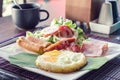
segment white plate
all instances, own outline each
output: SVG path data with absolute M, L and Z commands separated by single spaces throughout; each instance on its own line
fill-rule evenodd
M 34 68 L 24 67 L 23 68 L 28 70 L 31 71 L 38 73 L 42 75 L 43 75 L 59 80 L 74 80 L 89 72 L 91 70 L 81 71 L 77 71 L 72 73 L 66 74 L 55 73 L 49 72 L 42 70 Z M 19 53 L 19 52 L 23 52 L 21 49 L 16 47 L 16 44 L 12 44 L 10 45 L 9 45 L 5 47 L 0 48 L 0 56 L 8 60 L 8 56 Z M 118 44 L 107 42 L 109 46 L 109 49 L 106 56 L 108 59 L 108 61 L 117 56 L 120 54 L 120 45 Z M 95 40 L 97 39 L 93 39 L 91 40 Z

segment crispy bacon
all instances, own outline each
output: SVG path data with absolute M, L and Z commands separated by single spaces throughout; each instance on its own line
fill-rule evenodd
M 64 39 L 59 41 L 53 44 L 52 44 L 46 48 L 45 47 L 45 51 L 49 51 L 57 49 L 56 50 L 66 49 L 69 45 L 70 46 L 71 43 L 75 41 L 75 38 L 66 38 Z

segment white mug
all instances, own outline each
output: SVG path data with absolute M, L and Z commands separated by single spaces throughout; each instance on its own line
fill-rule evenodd
M 106 2 L 102 4 L 101 10 L 99 15 L 98 22 L 100 24 L 111 26 L 113 23 L 113 18 L 112 7 L 111 3 L 107 2 Z

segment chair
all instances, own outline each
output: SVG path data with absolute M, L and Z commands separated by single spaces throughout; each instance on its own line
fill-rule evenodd
M 2 12 L 3 0 L 0 0 L 0 17 L 2 17 Z

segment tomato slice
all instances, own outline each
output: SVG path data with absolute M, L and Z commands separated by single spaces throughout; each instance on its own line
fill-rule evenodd
M 59 29 L 59 34 L 58 32 L 59 37 L 63 37 L 68 38 L 72 37 L 74 34 L 73 30 L 67 26 L 60 26 Z

